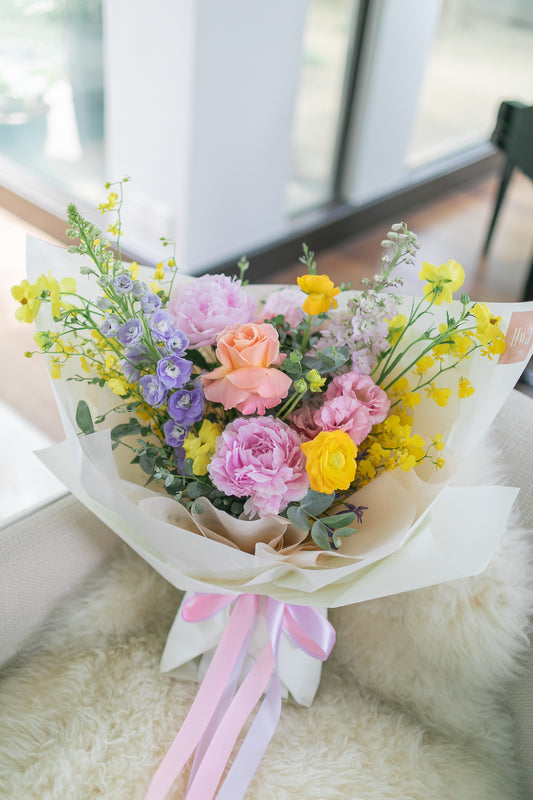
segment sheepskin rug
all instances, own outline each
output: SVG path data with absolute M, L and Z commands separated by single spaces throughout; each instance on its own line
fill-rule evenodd
M 525 634 L 532 600 L 527 535 L 514 518 L 491 564 L 482 575 L 448 584 L 338 609 L 330 613 L 339 639 L 324 669 L 320 689 L 310 710 L 285 702 L 281 722 L 246 797 L 250 800 L 507 800 L 520 797 L 513 755 L 512 722 L 504 703 L 506 685 L 517 669 L 518 658 L 527 643 Z M 3 670 L 0 685 L 0 797 L 12 800 L 134 800 L 143 798 L 151 778 L 186 715 L 198 686 L 159 671 L 159 662 L 167 634 L 180 601 L 180 593 L 124 546 L 73 596 L 63 600 L 40 634 Z M 498 476 L 484 466 L 495 462 L 493 453 L 484 452 L 462 474 L 462 483 L 498 482 Z M 184 796 L 186 776 L 180 777 L 169 796 L 176 799 Z

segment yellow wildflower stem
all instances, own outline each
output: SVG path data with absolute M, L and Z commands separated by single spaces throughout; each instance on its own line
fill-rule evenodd
M 463 312 L 459 320 L 440 334 L 430 341 L 427 347 L 423 349 L 421 353 L 405 367 L 401 373 L 385 386 L 383 386 L 383 380 L 399 363 L 404 358 L 405 353 L 421 341 L 425 340 L 424 336 L 419 337 L 406 347 L 404 351 L 399 354 L 390 365 L 380 376 L 376 381 L 385 391 L 414 367 L 419 359 L 426 355 L 437 345 L 446 343 L 446 342 L 452 334 L 459 330 L 459 327 L 469 314 L 469 312 Z M 470 330 L 474 330 L 474 328 L 463 328 L 461 332 Z
M 399 357 L 391 364 L 391 360 L 407 330 L 413 325 L 425 314 L 426 314 L 431 306 L 430 302 L 427 306 L 423 297 L 414 308 L 414 300 L 412 303 L 408 321 L 404 327 L 397 336 L 396 340 L 384 358 L 384 363 L 379 361 L 372 375 L 379 366 L 383 368 L 378 378 L 374 380 L 379 386 L 399 360 Z M 426 305 L 424 309 L 420 314 L 418 312 L 422 305 Z M 401 357 L 405 353 L 408 348 L 402 352 Z

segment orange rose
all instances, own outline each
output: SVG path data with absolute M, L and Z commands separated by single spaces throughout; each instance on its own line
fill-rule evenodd
M 260 324 L 251 323 L 224 330 L 217 340 L 216 355 L 221 364 L 210 373 L 202 376 L 205 397 L 208 401 L 221 403 L 226 410 L 235 408 L 243 414 L 264 414 L 266 409 L 276 406 L 287 394 L 292 381 L 290 377 L 273 366 L 281 364 L 278 333 L 272 325 L 265 323 Z

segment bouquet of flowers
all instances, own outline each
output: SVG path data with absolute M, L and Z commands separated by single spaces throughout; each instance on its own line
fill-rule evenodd
M 36 242 L 29 247 L 29 279 L 12 289 L 20 321 L 38 321 L 37 348 L 47 355 L 69 441 L 42 457 L 77 495 L 176 587 L 202 593 L 187 598 L 165 648 L 163 668 L 177 667 L 211 648 L 235 624 L 215 612 L 237 600 L 236 610 L 244 619 L 250 601 L 253 621 L 263 612 L 270 667 L 299 702 L 310 703 L 320 675 L 311 664 L 326 657 L 333 643 L 331 632 L 312 633 L 326 621 L 309 607 L 337 606 L 479 572 L 494 550 L 516 491 L 503 487 L 469 490 L 448 486 L 461 459 L 474 447 L 508 394 L 528 357 L 519 332 L 531 310 L 474 303 L 465 294 L 453 299 L 465 279 L 462 267 L 453 259 L 438 268 L 424 261 L 419 272 L 424 292 L 418 299 L 399 296 L 398 266 L 413 267 L 418 244 L 405 224 L 394 225 L 384 241 L 380 271 L 358 291 L 334 284 L 327 275 L 318 274 L 314 254 L 304 245 L 301 276 L 296 287 L 250 287 L 245 280 L 247 260 L 239 262 L 240 278 L 209 274 L 196 279 L 177 274 L 173 241 L 161 239 L 170 254 L 153 271 L 121 259 L 123 182 L 114 185 L 101 210 L 115 215 L 105 235 L 70 205 L 68 235 L 76 242 L 68 251 L 82 257 L 76 281 L 70 255 Z M 213 793 L 221 773 L 210 767 L 208 746 L 192 784 L 208 797 L 204 772 L 215 774 Z M 188 641 L 186 619 L 205 627 L 202 643 Z M 229 673 L 247 647 L 253 622 L 248 621 Z M 227 714 L 217 728 L 203 730 L 209 740 L 223 737 Z M 247 783 L 241 775 L 239 790 L 231 782 L 228 797 L 243 796 Z M 268 679 L 257 682 L 255 702 L 267 686 Z M 272 702 L 273 679 L 264 702 Z M 250 760 L 244 750 L 237 769 Z M 167 775 L 160 785 L 167 788 L 173 779 Z

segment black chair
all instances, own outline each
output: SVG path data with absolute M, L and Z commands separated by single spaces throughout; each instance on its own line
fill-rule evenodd
M 490 140 L 503 152 L 505 159 L 493 213 L 483 248 L 483 256 L 487 254 L 495 225 L 506 191 L 515 168 L 519 169 L 533 181 L 533 107 L 514 101 L 503 101 L 500 106 L 495 129 Z M 522 300 L 533 299 L 533 262 L 525 286 Z

